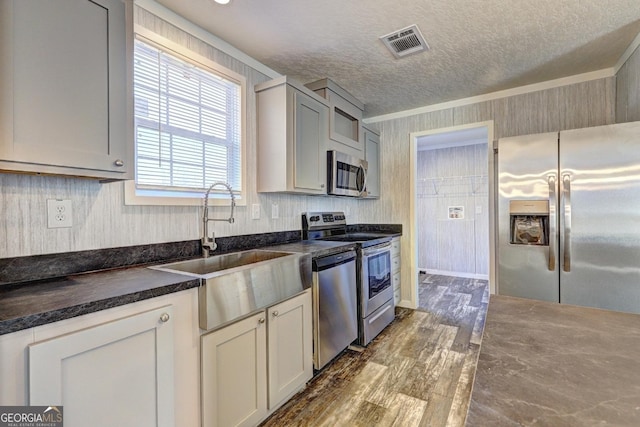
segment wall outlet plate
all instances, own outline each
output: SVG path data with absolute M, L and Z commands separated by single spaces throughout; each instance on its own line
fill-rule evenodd
M 47 199 L 47 224 L 48 228 L 67 228 L 72 227 L 72 209 L 71 200 L 53 199 Z
M 275 203 L 272 203 L 271 206 L 271 218 L 274 219 L 278 219 L 279 217 L 279 205 Z

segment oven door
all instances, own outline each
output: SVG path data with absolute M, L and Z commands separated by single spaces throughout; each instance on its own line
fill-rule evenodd
M 360 302 L 361 306 L 361 315 L 364 319 L 388 301 L 393 298 L 393 294 L 391 274 L 391 243 L 385 243 L 385 244 L 362 249 L 361 280 L 359 284 L 361 293 L 361 298 Z
M 368 163 L 364 160 L 333 150 L 327 152 L 328 178 L 328 194 L 357 197 L 365 197 L 367 194 L 366 190 L 367 170 Z

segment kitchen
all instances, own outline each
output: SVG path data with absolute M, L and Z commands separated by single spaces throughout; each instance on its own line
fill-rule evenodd
M 565 129 L 588 127 L 640 119 L 637 103 L 640 90 L 635 79 L 640 65 L 640 56 L 632 50 L 625 56 L 619 55 L 600 73 L 529 88 L 529 92 L 508 92 L 489 98 L 468 99 L 465 103 L 443 105 L 439 108 L 418 109 L 432 101 L 416 105 L 417 110 L 398 117 L 375 114 L 380 119 L 369 124 L 380 132 L 381 177 L 395 177 L 380 180 L 380 199 L 369 200 L 258 193 L 255 187 L 255 168 L 247 167 L 245 180 L 247 188 L 245 205 L 237 207 L 235 223 L 214 223 L 215 234 L 220 237 L 300 230 L 300 213 L 311 211 L 344 211 L 350 224 L 401 224 L 404 230 L 401 247 L 401 306 L 414 307 L 417 301 L 414 283 L 412 225 L 410 178 L 410 153 L 407 136 L 414 132 L 489 121 L 493 122 L 493 139 Z M 29 256 L 194 240 L 201 238 L 201 210 L 194 206 L 148 206 L 124 204 L 126 190 L 121 182 L 102 184 L 92 180 L 19 174 L 1 174 L 0 197 L 3 219 L 0 257 L 5 259 Z M 250 58 L 236 59 L 199 40 L 212 40 L 174 13 L 153 2 L 140 2 L 137 23 L 204 54 L 219 57 L 219 61 L 247 78 L 247 141 L 246 160 L 248 165 L 257 165 L 255 95 L 249 88 L 272 79 Z M 71 200 L 73 225 L 69 228 L 48 229 L 46 218 L 46 199 Z M 176 392 L 178 404 L 197 413 L 197 399 L 190 401 Z M 211 208 L 216 217 L 226 215 L 228 206 Z M 634 35 L 624 38 L 623 52 Z M 251 205 L 258 205 L 258 215 L 253 215 Z M 191 28 L 194 36 L 187 35 L 184 28 Z M 635 8 L 632 2 L 627 10 Z M 465 94 L 452 99 L 471 95 Z

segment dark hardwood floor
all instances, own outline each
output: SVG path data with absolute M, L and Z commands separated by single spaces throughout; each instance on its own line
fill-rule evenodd
M 346 350 L 310 381 L 306 389 L 299 393 L 261 425 L 270 426 L 462 426 L 465 422 L 487 309 L 489 294 L 487 281 L 441 276 L 422 276 L 419 292 L 420 307 L 416 310 L 397 308 L 397 318 L 362 352 Z

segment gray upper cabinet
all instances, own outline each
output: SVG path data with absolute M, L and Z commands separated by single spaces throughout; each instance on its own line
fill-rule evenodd
M 323 79 L 318 81 L 306 84 L 305 86 L 326 99 L 329 103 L 330 108 L 329 119 L 329 138 L 330 138 L 328 150 L 336 150 L 355 157 L 362 158 L 364 153 L 364 134 L 362 124 L 364 105 L 345 90 L 330 79 Z
M 367 198 L 380 198 L 380 139 L 379 134 L 368 128 L 364 128 L 365 154 L 365 159 L 368 163 L 367 178 Z
M 132 5 L 131 1 L 113 0 L 16 0 L 0 2 L 0 166 L 2 170 L 79 176 L 108 179 L 128 179 L 133 177 L 133 145 L 130 134 L 131 100 L 127 94 L 129 74 L 127 70 L 127 59 L 130 52 L 127 48 L 127 27 Z
M 302 86 L 284 77 L 255 86 L 257 95 L 257 131 L 258 135 L 257 154 L 257 192 L 283 192 L 307 194 L 326 194 L 326 145 L 328 138 L 328 121 L 329 107 L 324 100 Z

